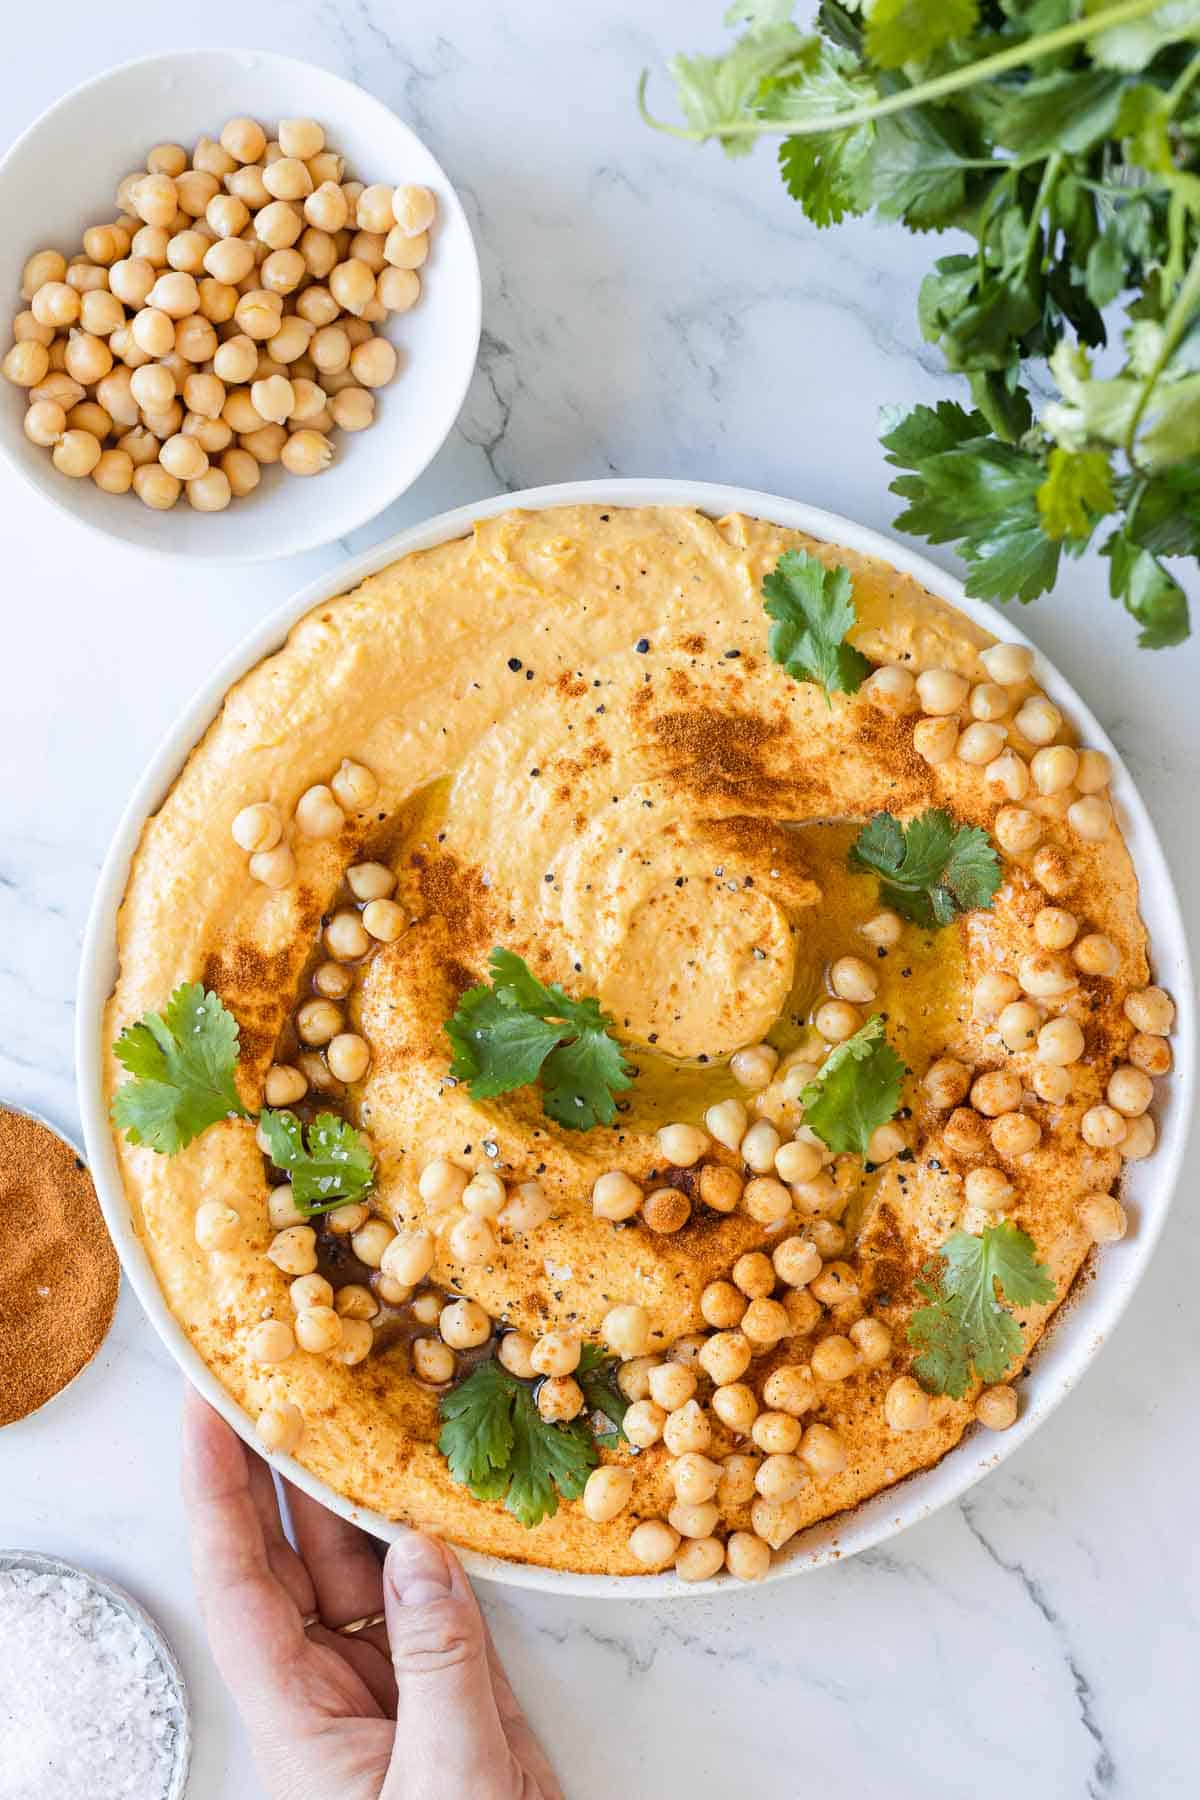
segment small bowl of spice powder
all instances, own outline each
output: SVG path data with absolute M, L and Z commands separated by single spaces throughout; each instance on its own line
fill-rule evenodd
M 92 1360 L 111 1326 L 119 1288 L 119 1262 L 105 1224 L 88 1169 L 76 1149 L 48 1124 L 19 1109 L 0 1106 L 0 1428 L 30 1415 L 65 1388 Z

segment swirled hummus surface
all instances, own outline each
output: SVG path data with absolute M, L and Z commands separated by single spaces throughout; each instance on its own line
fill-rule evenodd
M 791 1137 L 800 1109 L 778 1086 L 746 1094 L 729 1068 L 733 1052 L 766 1041 L 784 1058 L 808 1041 L 831 961 L 849 953 L 870 958 L 890 1041 L 909 1069 L 899 1121 L 906 1148 L 877 1169 L 849 1157 L 831 1163 L 858 1300 L 793 1314 L 805 1328 L 756 1355 L 745 1381 L 758 1392 L 773 1367 L 807 1362 L 822 1338 L 867 1315 L 888 1326 L 892 1356 L 825 1384 L 805 1421 L 829 1425 L 847 1452 L 841 1472 L 809 1479 L 793 1506 L 792 1531 L 847 1508 L 942 1456 L 973 1423 L 972 1399 L 934 1398 L 922 1428 L 893 1431 L 883 1398 L 911 1361 L 904 1335 L 922 1263 L 969 1214 L 964 1178 L 982 1163 L 1004 1167 L 1014 1191 L 1003 1212 L 1032 1237 L 1063 1298 L 1092 1243 L 1077 1202 L 1114 1186 L 1120 1151 L 1088 1146 L 1079 1131 L 1135 1032 L 1122 1001 L 1149 979 L 1134 874 L 1118 830 L 1085 842 L 1068 825 L 1074 790 L 1022 800 L 1041 823 L 1039 883 L 1033 851 L 1005 856 L 995 904 L 934 933 L 905 922 L 894 945 L 872 946 L 859 928 L 880 910 L 877 879 L 846 861 L 857 826 L 882 809 L 904 819 L 934 805 L 991 830 L 1003 801 L 978 764 L 917 754 L 913 712 L 792 680 L 768 655 L 761 581 L 788 547 L 850 568 L 859 618 L 852 640 L 876 665 L 955 671 L 980 685 L 988 635 L 890 566 L 756 520 L 665 508 L 568 507 L 487 518 L 466 538 L 406 557 L 300 620 L 281 647 L 238 682 L 141 837 L 119 918 L 119 975 L 107 1015 L 109 1040 L 187 979 L 212 987 L 241 1023 L 241 1097 L 257 1111 L 268 1066 L 293 1058 L 295 1008 L 308 994 L 323 922 L 346 899 L 346 869 L 367 859 L 390 867 L 405 928 L 357 964 L 345 1014 L 371 1048 L 370 1070 L 336 1101 L 371 1137 L 378 1164 L 373 1209 L 400 1227 L 428 1224 L 418 1177 L 435 1158 L 543 1187 L 549 1215 L 529 1231 L 500 1227 L 495 1255 L 483 1264 L 456 1264 L 442 1233 L 430 1282 L 533 1336 L 559 1325 L 593 1341 L 613 1304 L 644 1306 L 656 1354 L 707 1331 L 700 1295 L 742 1255 L 809 1227 L 804 1215 L 770 1225 L 702 1203 L 698 1168 L 668 1168 L 656 1132 L 738 1094 Z M 303 1350 L 270 1367 L 252 1361 L 246 1338 L 262 1319 L 290 1317 L 288 1278 L 269 1261 L 268 1170 L 249 1122 L 228 1120 L 170 1159 L 117 1140 L 131 1211 L 171 1310 L 208 1365 L 250 1415 L 284 1396 L 305 1416 L 299 1461 L 354 1501 L 500 1556 L 581 1571 L 642 1572 L 627 1543 L 635 1521 L 664 1515 L 672 1504 L 665 1445 L 602 1452 L 633 1467 L 633 1497 L 618 1518 L 596 1523 L 574 1502 L 531 1530 L 453 1482 L 436 1444 L 438 1392 L 412 1372 L 413 1323 L 402 1307 L 381 1307 L 372 1353 L 353 1367 Z M 482 1102 L 450 1078 L 445 1022 L 498 943 L 520 954 L 540 978 L 601 999 L 636 1075 L 612 1128 L 566 1131 L 544 1115 L 535 1086 Z M 1060 1103 L 1030 1090 L 1034 1050 L 1009 1051 L 971 1000 L 978 980 L 1037 952 L 1034 918 L 1052 903 L 1116 946 L 1116 974 L 1085 975 L 1048 1009 L 1080 1021 L 1087 1045 Z M 230 828 L 247 804 L 269 801 L 285 819 L 346 757 L 372 771 L 379 792 L 329 840 L 288 831 L 297 873 L 278 890 L 252 878 Z M 946 1057 L 973 1071 L 1014 1068 L 1042 1133 L 1036 1147 L 1006 1160 L 984 1144 L 965 1150 L 922 1084 L 930 1064 Z M 594 1216 L 591 1188 L 609 1170 L 688 1195 L 691 1216 L 672 1234 Z M 202 1249 L 193 1230 L 197 1208 L 215 1198 L 235 1207 L 242 1227 L 231 1249 Z M 323 1238 L 321 1265 L 332 1282 L 369 1280 L 342 1239 Z M 755 1449 L 713 1418 L 712 1457 Z M 712 1141 L 703 1162 L 747 1173 L 737 1152 Z M 747 1499 L 722 1509 L 722 1530 L 747 1527 Z M 1050 1309 L 1019 1312 L 1032 1346 Z M 1009 712 L 1008 747 L 1033 756 Z M 1034 685 L 1009 690 L 1014 710 Z

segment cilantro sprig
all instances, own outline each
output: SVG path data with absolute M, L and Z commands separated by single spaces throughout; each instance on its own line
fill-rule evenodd
M 629 1087 L 634 1079 L 616 1041 L 608 1034 L 614 1022 L 593 997 L 574 1000 L 557 984 L 545 985 L 536 979 L 520 956 L 498 946 L 489 959 L 492 982 L 467 989 L 445 1028 L 454 1053 L 450 1074 L 468 1082 L 472 1098 L 485 1100 L 541 1080 L 544 1113 L 568 1129 L 585 1130 L 597 1124 L 611 1124 L 617 1112 L 612 1095 Z
M 906 1067 L 886 1040 L 883 1015 L 876 1015 L 831 1052 L 813 1082 L 801 1091 L 805 1124 L 835 1153 L 854 1152 L 866 1159 L 872 1132 L 895 1117 Z
M 768 635 L 768 653 L 795 681 L 817 683 L 824 691 L 828 705 L 833 691 L 856 692 L 873 667 L 865 655 L 846 640 L 857 619 L 850 572 L 843 564 L 829 568 L 804 550 L 784 552 L 762 582 L 765 610 L 773 622 Z
M 536 1407 L 533 1384 L 522 1381 L 493 1359 L 483 1362 L 439 1401 L 442 1426 L 437 1445 L 446 1459 L 452 1479 L 466 1486 L 478 1500 L 500 1502 L 528 1529 L 557 1512 L 560 1497 L 570 1501 L 581 1495 L 589 1473 L 599 1463 L 596 1441 L 584 1415 L 564 1424 L 543 1421 Z
M 161 1015 L 153 1011 L 121 1033 L 112 1050 L 132 1078 L 119 1086 L 111 1107 L 113 1122 L 134 1143 L 173 1157 L 210 1126 L 230 1117 L 253 1120 L 256 1116 L 243 1105 L 235 1085 L 240 1046 L 238 1022 L 216 994 L 197 983 L 186 983 L 178 987 Z M 294 1112 L 264 1110 L 258 1119 L 274 1165 L 289 1175 L 297 1208 L 309 1217 L 361 1198 L 374 1182 L 374 1163 L 367 1141 L 354 1127 L 331 1112 L 319 1113 L 306 1129 Z
M 759 137 L 779 139 L 779 169 L 788 191 L 818 228 L 869 212 L 915 231 L 966 231 L 975 242 L 937 259 L 921 285 L 916 311 L 922 333 L 970 388 L 971 410 L 950 403 L 885 414 L 883 445 L 899 473 L 891 489 L 907 503 L 897 523 L 936 542 L 956 542 L 967 565 L 967 592 L 988 599 L 1030 601 L 1054 587 L 1063 554 L 1077 556 L 1096 540 L 1109 562 L 1110 590 L 1137 622 L 1144 647 L 1176 645 L 1189 634 L 1188 599 L 1164 558 L 1200 556 L 1200 8 L 1196 0 L 899 0 L 821 0 L 814 32 L 799 29 L 788 0 L 744 0 L 725 15 L 739 34 L 724 55 L 675 57 L 670 65 L 685 123 L 673 126 L 650 116 L 643 75 L 638 101 L 647 123 L 692 142 L 716 138 L 730 156 L 747 153 Z M 1047 363 L 1058 391 L 1039 407 L 1030 371 Z M 1091 358 L 1112 337 L 1120 349 L 1099 368 Z
M 597 1434 L 597 1442 L 610 1447 L 626 1440 L 623 1425 L 624 1417 L 629 1403 L 620 1390 L 617 1380 L 618 1359 L 607 1355 L 596 1344 L 584 1344 L 575 1377 L 583 1391 L 588 1412 L 593 1415 L 599 1415 L 608 1421 L 610 1429 Z
M 876 814 L 861 831 L 850 850 L 850 863 L 880 876 L 880 897 L 905 917 L 929 929 L 949 924 L 959 912 L 989 908 L 1003 877 L 1000 860 L 985 831 L 976 826 L 960 825 L 943 809 L 929 809 L 905 825 L 886 811 Z
M 926 1266 L 917 1287 L 927 1304 L 913 1313 L 906 1335 L 919 1354 L 912 1365 L 917 1378 L 929 1391 L 961 1398 L 970 1387 L 973 1374 L 986 1383 L 1000 1380 L 1023 1348 L 1023 1333 L 1010 1308 L 1051 1302 L 1057 1293 L 1047 1267 L 1038 1260 L 1034 1240 L 1007 1220 L 974 1235 L 959 1230 L 950 1236 Z
M 259 1122 L 268 1143 L 272 1163 L 288 1175 L 297 1209 L 309 1217 L 361 1199 L 374 1182 L 373 1156 L 361 1134 L 345 1120 L 330 1112 L 319 1113 L 306 1129 L 293 1112 L 264 1110 Z
M 238 1024 L 214 993 L 207 992 L 200 983 L 184 983 L 175 990 L 162 1014 L 153 1011 L 123 1030 L 113 1047 L 117 1059 L 134 1079 L 120 1085 L 112 1106 L 113 1119 L 135 1145 L 144 1145 L 168 1156 L 176 1154 L 214 1123 L 231 1116 L 251 1117 L 240 1100 L 235 1079 L 239 1048 Z

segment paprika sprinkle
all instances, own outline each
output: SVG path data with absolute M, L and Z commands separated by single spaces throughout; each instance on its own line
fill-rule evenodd
M 29 1415 L 66 1386 L 96 1353 L 111 1324 L 119 1286 L 119 1263 L 104 1222 L 89 1173 L 74 1151 L 49 1129 L 23 1113 L 0 1108 L 0 1427 Z

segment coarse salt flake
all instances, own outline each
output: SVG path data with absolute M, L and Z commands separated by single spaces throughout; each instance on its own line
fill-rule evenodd
M 0 1800 L 161 1800 L 169 1791 L 185 1727 L 178 1689 L 154 1642 L 130 1613 L 78 1575 L 18 1567 L 0 1569 Z

